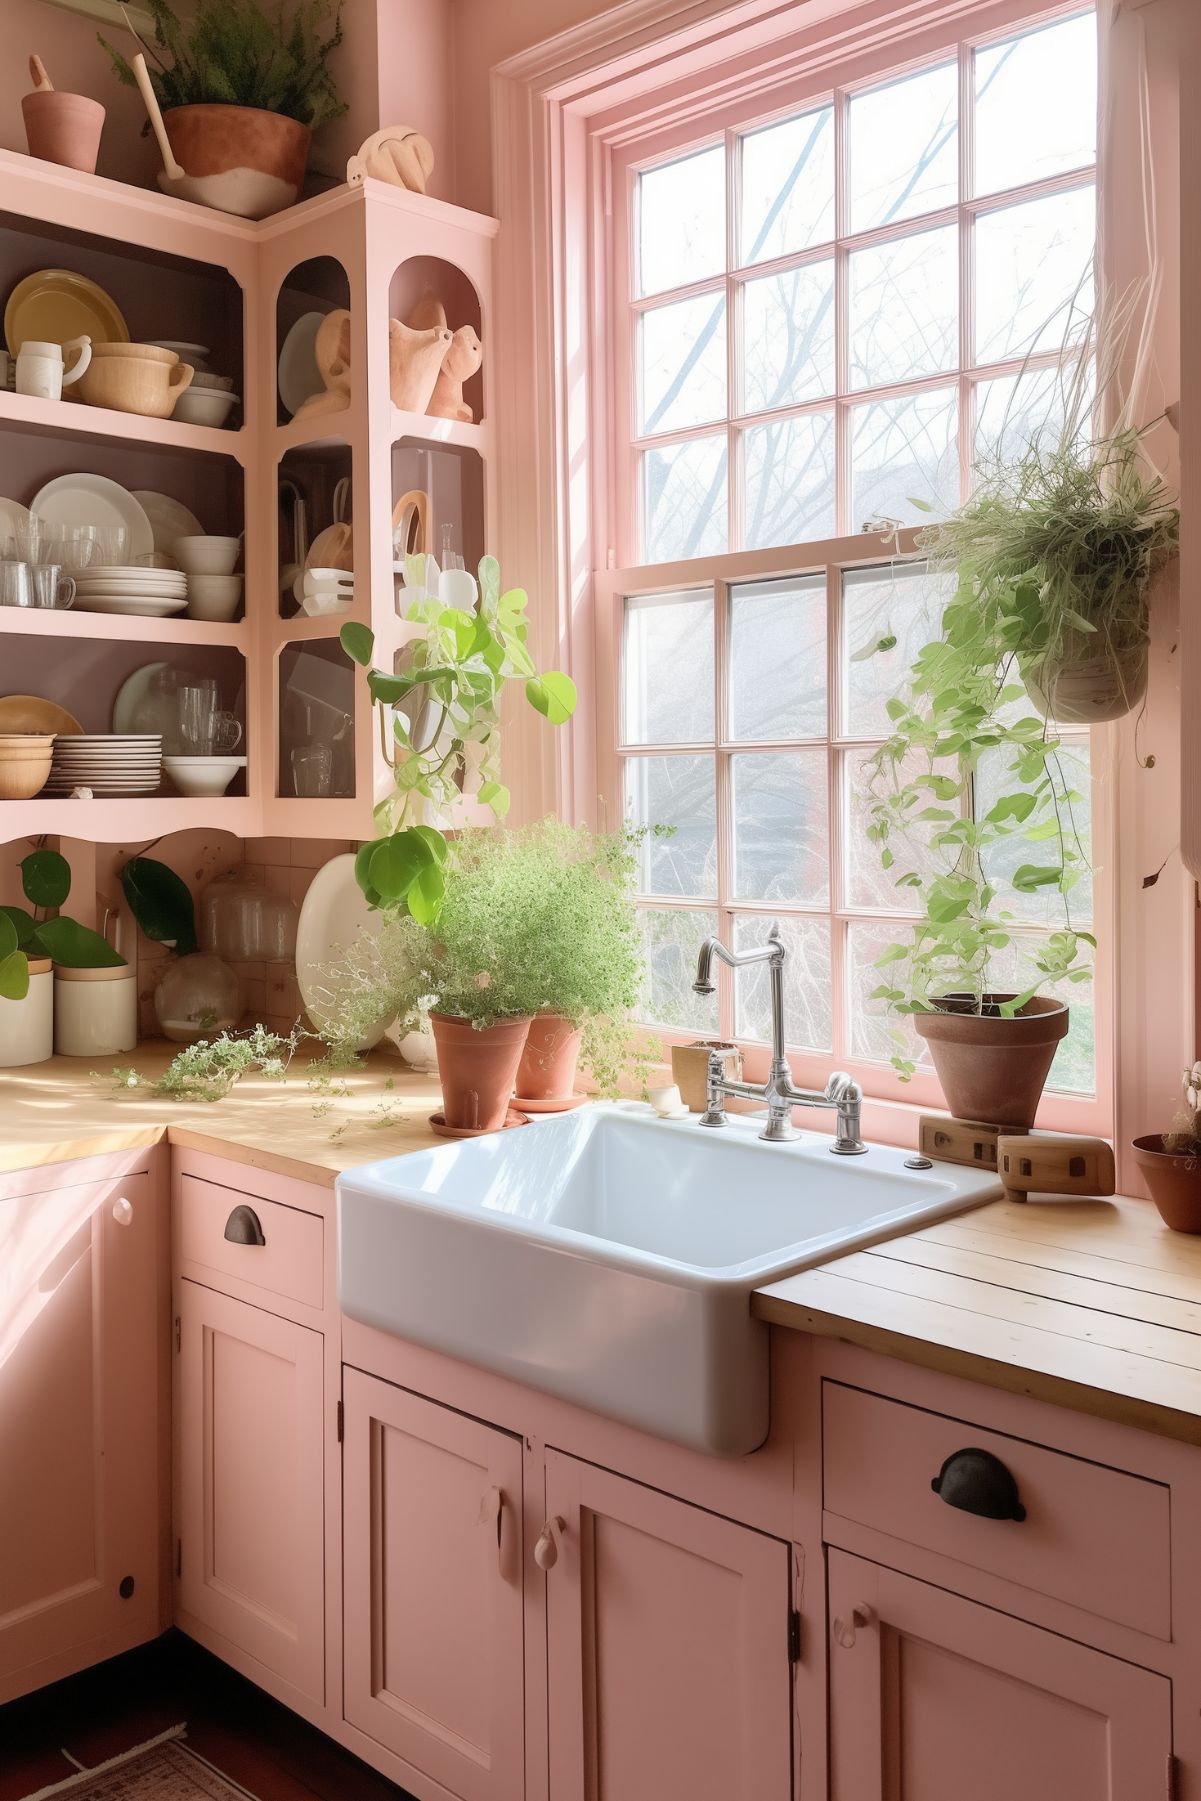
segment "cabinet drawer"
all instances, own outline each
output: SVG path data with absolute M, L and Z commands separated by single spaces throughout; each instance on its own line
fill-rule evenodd
M 182 1176 L 177 1189 L 174 1226 L 176 1254 L 186 1274 L 217 1279 L 212 1285 L 221 1287 L 221 1276 L 319 1310 L 324 1304 L 324 1220 L 319 1216 L 187 1175 Z M 248 1209 L 262 1234 L 263 1243 L 243 1241 L 254 1234 L 254 1226 L 243 1211 Z M 240 1237 L 226 1238 L 227 1224 L 243 1209 L 231 1228 Z
M 823 1484 L 828 1536 L 835 1539 L 840 1518 L 1162 1640 L 1171 1637 L 1169 1491 L 1167 1485 L 828 1380 L 823 1387 Z M 1022 1520 L 986 1517 L 948 1504 L 932 1487 L 946 1460 L 964 1449 L 982 1450 L 1002 1462 L 1014 1480 L 1025 1516 Z

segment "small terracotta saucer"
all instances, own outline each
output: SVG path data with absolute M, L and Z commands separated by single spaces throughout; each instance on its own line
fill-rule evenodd
M 477 1128 L 456 1128 L 447 1125 L 443 1112 L 437 1112 L 429 1116 L 429 1124 L 436 1135 L 448 1139 L 465 1139 L 489 1134 Z M 529 1123 L 527 1115 L 510 1106 L 504 1124 L 497 1130 L 513 1129 Z
M 565 1112 L 583 1105 L 592 1097 L 585 1093 L 575 1093 L 566 1097 L 553 1097 L 538 1099 L 515 1098 L 514 1106 L 528 1113 L 547 1114 Z

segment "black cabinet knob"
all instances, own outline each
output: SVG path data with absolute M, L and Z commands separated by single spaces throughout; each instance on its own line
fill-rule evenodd
M 954 1453 L 944 1461 L 938 1476 L 932 1479 L 931 1488 L 949 1506 L 989 1519 L 1021 1521 L 1026 1518 L 1026 1510 L 1020 1499 L 1017 1483 L 1011 1472 L 1001 1460 L 986 1450 L 968 1447 Z
M 240 1204 L 232 1210 L 225 1225 L 224 1236 L 226 1240 L 238 1244 L 263 1246 L 266 1241 L 258 1216 L 248 1205 Z

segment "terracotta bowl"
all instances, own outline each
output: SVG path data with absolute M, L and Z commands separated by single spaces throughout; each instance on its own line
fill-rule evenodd
M 1189 1234 L 1201 1234 L 1201 1158 L 1165 1150 L 1162 1134 L 1153 1134 L 1134 1139 L 1133 1147 L 1136 1162 L 1146 1181 L 1153 1201 L 1166 1225 L 1174 1231 Z

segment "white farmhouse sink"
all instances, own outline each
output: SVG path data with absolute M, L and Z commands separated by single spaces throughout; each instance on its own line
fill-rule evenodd
M 904 1169 L 905 1151 L 873 1146 L 859 1158 L 834 1157 L 826 1137 L 808 1134 L 789 1144 L 763 1144 L 757 1121 L 733 1120 L 724 1131 L 702 1130 L 695 1119 L 671 1123 L 603 1103 L 503 1133 L 446 1145 L 347 1171 L 338 1181 L 339 1299 L 349 1316 L 678 1442 L 718 1455 L 742 1455 L 763 1443 L 769 1424 L 767 1329 L 749 1314 L 753 1289 L 839 1254 L 998 1197 L 997 1178 L 946 1163 L 918 1173 Z

